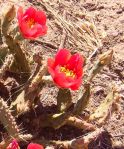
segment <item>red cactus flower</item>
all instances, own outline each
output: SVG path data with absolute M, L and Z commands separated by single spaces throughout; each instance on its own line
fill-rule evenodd
M 45 35 L 47 32 L 46 20 L 46 16 L 44 12 L 42 11 L 38 11 L 32 7 L 28 8 L 23 14 L 23 8 L 21 7 L 19 7 L 17 14 L 18 21 L 19 23 L 19 27 L 22 34 L 24 38 L 34 39 L 34 38 Z
M 8 149 L 19 149 L 19 147 L 18 142 L 14 139 L 9 145 L 7 148 Z
M 60 49 L 57 53 L 54 59 L 49 58 L 48 61 L 48 70 L 52 77 L 54 81 L 59 87 L 66 88 L 71 88 L 72 90 L 76 90 L 80 87 L 82 80 L 83 70 L 82 66 L 83 68 L 84 59 L 78 53 L 73 55 L 72 56 L 68 49 Z
M 27 148 L 28 149 L 44 149 L 42 145 L 37 144 L 33 143 L 30 143 Z

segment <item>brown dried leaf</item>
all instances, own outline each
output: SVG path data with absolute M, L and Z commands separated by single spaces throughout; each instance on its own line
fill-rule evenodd
M 89 73 L 89 76 L 87 81 L 90 82 L 91 82 L 93 78 L 94 78 L 96 74 L 100 72 L 102 68 L 106 65 L 109 65 L 112 59 L 113 54 L 113 50 L 109 51 L 108 51 L 102 54 L 98 60 Z
M 14 5 L 12 6 L 11 7 L 7 12 L 4 17 L 3 23 L 2 26 L 2 31 L 5 37 L 7 34 L 7 32 L 10 26 L 11 21 L 13 20 L 16 14 Z
M 25 101 L 25 91 L 24 90 L 17 96 L 16 100 L 11 103 L 11 108 L 17 109 L 16 110 L 16 112 L 19 113 L 23 112 L 28 110 L 28 101 Z
M 119 95 L 117 94 L 116 93 L 115 89 L 112 89 L 111 93 L 110 91 L 109 93 L 105 99 L 105 100 L 101 102 L 101 103 L 95 111 L 90 117 L 89 119 L 90 121 L 94 121 L 94 120 L 98 121 L 99 124 L 103 124 L 107 118 L 110 114 L 111 113 L 112 115 L 112 111 L 113 113 L 115 109 L 116 111 L 115 106 L 115 104 L 119 101 L 118 98 L 119 100 Z
M 95 130 L 96 129 L 94 125 L 87 122 L 86 121 L 73 116 L 70 116 L 67 121 L 67 124 L 73 126 L 74 126 L 80 129 L 87 130 Z

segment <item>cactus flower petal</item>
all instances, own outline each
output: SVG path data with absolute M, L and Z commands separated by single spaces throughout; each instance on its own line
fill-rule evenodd
M 35 143 L 30 143 L 27 148 L 28 149 L 44 149 L 43 146 Z
M 9 145 L 6 149 L 19 149 L 19 146 L 17 140 L 14 139 Z
M 69 88 L 73 90 L 77 90 L 80 86 L 82 82 L 83 68 L 84 59 L 83 58 L 80 54 L 76 53 L 78 54 L 71 55 L 71 53 L 66 49 L 59 49 L 54 59 L 50 58 L 48 60 L 48 70 L 51 75 L 53 79 L 56 84 L 57 85 L 62 88 Z
M 21 7 L 20 6 L 17 13 L 17 17 L 19 25 L 19 26 L 21 33 L 22 34 L 24 38 L 33 39 L 34 39 L 41 36 L 45 35 L 47 32 L 46 20 L 46 16 L 44 12 L 42 11 L 38 11 L 32 7 L 29 7 L 25 12 L 24 14 L 23 12 L 23 8 Z

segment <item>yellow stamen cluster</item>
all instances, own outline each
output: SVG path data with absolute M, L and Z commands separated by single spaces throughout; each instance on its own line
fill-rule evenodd
M 74 78 L 75 77 L 75 73 L 71 70 L 70 71 L 67 67 L 66 69 L 66 66 L 62 66 L 60 69 L 61 72 L 64 72 L 67 77 L 73 77 Z
M 33 27 L 35 23 L 34 18 L 33 20 L 32 18 L 27 21 L 29 27 L 32 28 Z

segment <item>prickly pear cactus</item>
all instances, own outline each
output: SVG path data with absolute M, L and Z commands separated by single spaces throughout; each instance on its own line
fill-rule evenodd
M 5 149 L 11 142 L 13 137 L 19 142 L 21 141 L 30 140 L 41 143 L 45 146 L 48 144 L 53 144 L 57 146 L 65 148 L 82 149 L 82 148 L 87 149 L 90 142 L 96 138 L 105 131 L 101 126 L 106 122 L 109 116 L 109 111 L 115 112 L 113 106 L 118 102 L 119 96 L 117 90 L 113 87 L 104 100 L 87 118 L 82 117 L 82 113 L 88 108 L 91 98 L 91 90 L 92 82 L 96 75 L 101 72 L 102 69 L 110 64 L 113 56 L 113 50 L 110 50 L 100 55 L 96 62 L 89 69 L 89 63 L 94 53 L 88 58 L 84 58 L 80 52 L 74 54 L 64 47 L 66 42 L 67 33 L 71 35 L 70 40 L 76 43 L 76 46 L 80 49 L 82 44 L 83 48 L 87 45 L 90 49 L 96 45 L 101 48 L 101 42 L 98 38 L 98 34 L 94 25 L 87 20 L 81 27 L 77 26 L 75 27 L 73 23 L 71 24 L 66 21 L 65 12 L 63 18 L 62 18 L 53 11 L 50 5 L 43 1 L 41 4 L 50 11 L 53 16 L 55 16 L 56 20 L 63 24 L 63 33 L 60 45 L 56 54 L 53 58 L 49 58 L 44 54 L 41 56 L 35 52 L 33 54 L 29 52 L 30 42 L 36 42 L 44 43 L 36 39 L 36 38 L 44 36 L 47 32 L 48 28 L 46 24 L 47 17 L 44 12 L 32 7 L 28 8 L 25 12 L 21 6 L 17 10 L 13 4 L 4 16 L 0 20 L 0 41 L 3 45 L 0 49 L 0 58 L 4 63 L 0 62 L 0 81 L 5 80 L 4 86 L 6 84 L 7 72 L 12 75 L 8 76 L 16 79 L 16 76 L 21 77 L 19 84 L 19 91 L 11 95 L 7 102 L 5 99 L 0 98 L 0 121 L 7 131 L 8 137 L 4 139 L 0 144 L 0 148 Z M 50 127 L 56 130 L 61 128 L 65 125 L 69 125 L 82 130 L 92 131 L 88 135 L 82 136 L 80 138 L 67 141 L 44 140 L 37 139 L 35 135 L 25 134 L 21 130 L 16 121 L 22 122 L 31 121 L 30 125 L 35 126 L 36 130 L 40 129 L 45 129 L 46 127 Z M 53 112 L 40 114 L 36 116 L 32 115 L 31 118 L 31 112 L 36 110 L 40 105 L 40 98 L 39 98 L 41 90 L 45 89 L 45 85 L 49 87 L 54 86 L 58 89 L 55 97 L 57 104 L 57 110 Z M 77 90 L 77 94 L 75 102 L 73 102 L 74 97 L 73 96 Z M 51 46 L 49 42 L 44 44 Z M 97 126 L 93 124 L 97 120 Z M 16 27 L 12 24 L 16 24 Z M 80 47 L 78 44 L 79 41 Z

